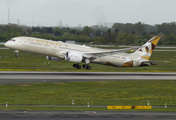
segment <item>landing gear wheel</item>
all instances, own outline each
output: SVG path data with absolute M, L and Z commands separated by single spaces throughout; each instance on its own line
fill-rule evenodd
M 86 69 L 90 70 L 91 68 L 91 66 L 87 66 Z
M 82 66 L 83 68 L 87 68 L 88 65 L 84 64 Z
M 77 65 L 77 69 L 81 69 L 81 65 Z
M 17 55 L 16 53 L 15 57 L 19 57 L 18 53 Z
M 77 64 L 73 64 L 73 67 L 77 67 L 78 65 Z

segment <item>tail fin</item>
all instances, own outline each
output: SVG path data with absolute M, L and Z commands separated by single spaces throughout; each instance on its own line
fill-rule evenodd
M 162 37 L 158 36 L 155 36 L 152 38 L 137 50 L 133 53 L 135 56 L 139 56 L 138 59 L 140 59 L 142 61 L 149 61 L 149 59 L 152 53 L 155 48 L 155 47 L 160 39 Z

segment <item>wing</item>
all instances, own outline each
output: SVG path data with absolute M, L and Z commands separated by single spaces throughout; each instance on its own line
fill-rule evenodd
M 84 51 L 83 56 L 90 59 L 95 59 L 99 58 L 103 56 L 111 55 L 118 52 L 122 52 L 133 49 L 135 48 L 124 48 L 126 49 L 121 49 L 109 50 L 105 51 L 93 52 L 85 52 Z

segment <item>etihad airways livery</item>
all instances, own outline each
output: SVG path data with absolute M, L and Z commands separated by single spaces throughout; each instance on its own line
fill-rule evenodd
M 45 55 L 48 60 L 57 61 L 61 61 L 64 59 L 71 62 L 75 62 L 77 64 L 73 64 L 73 67 L 76 67 L 77 69 L 81 69 L 81 65 L 79 65 L 80 62 L 84 62 L 86 63 L 82 65 L 82 67 L 90 70 L 91 68 L 92 67 L 88 64 L 90 63 L 94 63 L 112 66 L 119 67 L 133 67 L 146 66 L 155 65 L 156 63 L 157 62 L 149 61 L 149 59 L 152 53 L 160 38 L 160 36 L 155 36 L 152 38 L 142 46 L 133 53 L 124 53 L 124 51 L 129 50 L 129 48 L 125 49 L 120 49 L 110 50 L 94 48 L 83 45 L 79 45 L 66 43 L 59 41 L 46 40 L 44 39 L 29 37 L 17 37 L 13 38 L 5 43 L 5 46 L 11 49 L 14 49 L 16 53 L 15 57 L 19 57 L 18 52 L 20 51 L 33 53 L 38 54 Z

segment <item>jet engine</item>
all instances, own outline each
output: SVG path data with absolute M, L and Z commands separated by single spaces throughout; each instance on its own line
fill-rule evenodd
M 62 61 L 63 59 L 58 57 L 46 56 L 47 59 L 53 61 Z
M 68 51 L 67 53 L 66 51 L 65 58 L 66 60 L 72 62 L 80 63 L 83 59 L 83 57 L 81 53 L 80 52 L 72 51 Z

